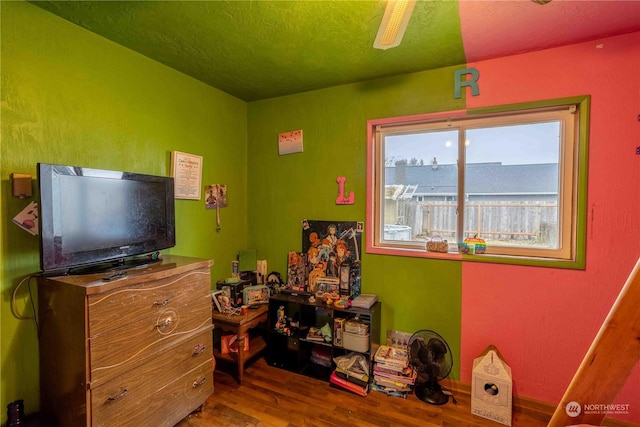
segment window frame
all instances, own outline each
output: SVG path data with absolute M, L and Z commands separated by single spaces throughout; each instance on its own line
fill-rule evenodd
M 367 229 L 365 235 L 367 253 L 376 254 L 484 262 L 580 269 L 585 269 L 587 179 L 590 95 L 481 108 L 367 120 Z M 560 229 L 562 233 L 559 250 L 527 248 L 523 250 L 512 247 L 487 247 L 487 253 L 480 255 L 470 255 L 453 252 L 446 253 L 428 252 L 422 242 L 404 243 L 381 240 L 384 225 L 380 219 L 383 215 L 382 204 L 384 200 L 384 151 L 377 137 L 377 129 L 405 131 L 424 129 L 425 124 L 434 124 L 433 128 L 443 128 L 442 124 L 465 128 L 472 123 L 481 123 L 489 117 L 492 121 L 503 117 L 505 123 L 525 123 L 513 117 L 523 113 L 534 111 L 538 114 L 566 107 L 567 111 L 573 106 L 575 121 L 572 129 L 562 129 L 564 136 L 570 140 L 570 144 L 561 143 L 561 157 L 559 165 L 560 185 L 562 189 L 558 195 L 564 199 L 558 201 Z M 464 167 L 458 167 L 458 210 L 464 197 Z M 464 151 L 459 149 L 465 141 L 458 141 L 459 148 L 458 159 L 459 164 L 465 164 Z M 458 215 L 457 233 L 461 233 L 464 215 Z M 566 163 L 573 168 L 570 172 L 563 168 Z

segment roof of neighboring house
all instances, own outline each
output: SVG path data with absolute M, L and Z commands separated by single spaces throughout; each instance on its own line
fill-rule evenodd
M 546 194 L 558 192 L 558 163 L 553 163 L 518 165 L 504 165 L 498 161 L 490 163 L 482 163 L 468 164 L 466 170 L 466 193 L 479 194 Z M 432 165 L 416 166 L 402 166 L 386 167 L 385 175 L 386 179 L 385 185 L 418 185 L 415 195 L 457 194 L 457 166 L 452 164 L 438 165 L 436 169 Z

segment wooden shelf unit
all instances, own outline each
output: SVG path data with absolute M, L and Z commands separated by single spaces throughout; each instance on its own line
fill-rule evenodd
M 324 342 L 310 341 L 305 338 L 310 326 L 321 327 L 328 322 L 333 333 L 333 327 L 334 319 L 338 318 L 347 320 L 358 316 L 359 320 L 369 325 L 369 340 L 368 351 L 361 353 L 367 358 L 371 372 L 373 356 L 380 344 L 381 310 L 381 302 L 376 302 L 370 309 L 352 308 L 340 308 L 320 302 L 310 303 L 308 296 L 303 296 L 283 293 L 271 296 L 269 304 L 268 356 L 267 360 L 270 365 L 298 373 L 327 381 L 335 367 L 332 358 L 354 351 L 337 345 L 332 342 Z M 299 326 L 291 329 L 291 335 L 287 335 L 277 331 L 275 327 L 278 317 L 279 306 L 283 306 L 287 317 L 299 322 Z M 326 366 L 313 362 L 311 355 L 315 347 L 326 348 L 330 355 L 330 366 Z

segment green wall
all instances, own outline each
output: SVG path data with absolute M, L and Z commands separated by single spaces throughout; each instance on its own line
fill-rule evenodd
M 300 251 L 302 247 L 301 220 L 365 221 L 366 163 L 366 121 L 370 119 L 464 108 L 464 99 L 455 100 L 453 92 L 453 67 L 372 81 L 249 103 L 248 126 L 248 191 L 249 245 L 258 249 L 259 257 L 267 259 L 270 271 L 286 272 L 286 256 L 288 251 Z M 395 329 L 411 332 L 421 329 L 433 329 L 443 335 L 451 345 L 455 360 L 459 360 L 461 311 L 461 263 L 452 261 L 373 255 L 364 253 L 362 257 L 362 292 L 378 294 L 382 304 L 382 330 Z M 278 156 L 277 133 L 303 129 L 304 152 Z M 338 176 L 346 176 L 346 191 L 355 193 L 355 205 L 336 205 Z M 460 368 L 454 367 L 453 377 L 458 378 Z
M 247 107 L 246 103 L 76 26 L 28 3 L 2 1 L 1 6 L 1 198 L 0 257 L 1 267 L 1 325 L 0 408 L 17 399 L 24 399 L 27 414 L 39 408 L 38 340 L 34 321 L 16 319 L 11 312 L 11 294 L 20 280 L 39 271 L 38 240 L 12 223 L 11 219 L 33 199 L 20 200 L 10 197 L 9 173 L 31 173 L 35 192 L 36 187 L 36 162 L 57 163 L 169 176 L 171 152 L 175 150 L 203 156 L 203 184 L 226 184 L 228 188 L 228 207 L 221 209 L 222 231 L 215 232 L 215 210 L 205 210 L 204 201 L 176 200 L 177 244 L 169 253 L 210 258 L 216 262 L 211 271 L 213 279 L 229 276 L 230 262 L 247 243 Z M 19 311 L 30 315 L 28 292 L 23 286 L 17 300 Z M 1 409 L 2 420 L 6 420 L 6 411 Z M 36 288 L 34 280 L 30 286 L 35 293 Z
M 11 312 L 11 294 L 20 280 L 39 271 L 37 239 L 11 223 L 11 219 L 30 201 L 11 198 L 8 179 L 10 172 L 34 174 L 37 162 L 50 162 L 164 175 L 170 174 L 170 151 L 181 151 L 204 156 L 203 184 L 228 184 L 228 207 L 221 209 L 222 231 L 215 232 L 215 212 L 206 210 L 203 201 L 176 200 L 178 244 L 170 253 L 212 258 L 216 262 L 212 270 L 213 279 L 228 277 L 231 261 L 241 248 L 257 248 L 259 259 L 267 259 L 269 271 L 286 272 L 286 252 L 301 249 L 301 219 L 365 221 L 366 120 L 376 118 L 464 108 L 464 99 L 453 99 L 453 68 L 392 77 L 247 104 L 24 2 L 1 2 L 2 117 L 0 161 L 2 226 L 0 230 L 1 293 L 1 407 L 16 399 L 24 399 L 27 414 L 38 409 L 38 342 L 34 322 L 16 319 Z M 364 254 L 362 291 L 378 294 L 383 304 L 383 331 L 392 328 L 412 332 L 422 328 L 438 330 L 452 345 L 455 360 L 460 360 L 461 274 L 460 262 Z M 298 129 L 304 130 L 304 153 L 278 156 L 277 133 Z M 336 205 L 338 175 L 347 177 L 346 190 L 355 192 L 355 205 Z M 18 297 L 19 311 L 29 314 L 29 298 L 25 287 Z M 454 368 L 453 378 L 459 378 L 459 367 Z

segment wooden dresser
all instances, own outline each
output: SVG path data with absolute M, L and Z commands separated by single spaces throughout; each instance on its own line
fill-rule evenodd
M 39 279 L 40 360 L 41 409 L 59 427 L 136 426 L 173 426 L 204 403 L 213 391 L 211 299 L 210 292 L 210 260 L 165 255 L 163 261 L 143 268 L 127 270 L 127 276 L 104 282 L 105 273 L 44 278 Z

